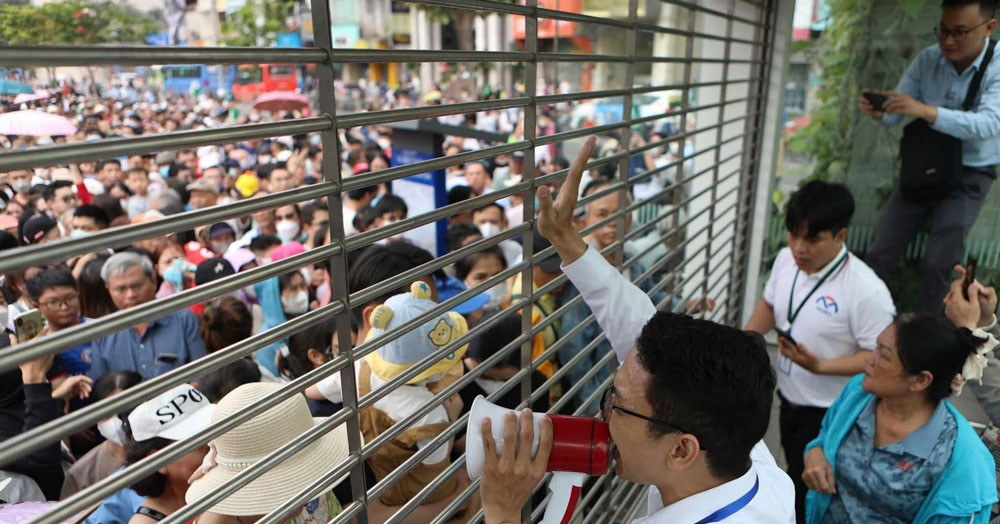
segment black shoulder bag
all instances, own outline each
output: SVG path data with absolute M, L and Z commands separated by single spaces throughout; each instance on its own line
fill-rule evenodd
M 928 122 L 919 118 L 905 126 L 900 145 L 901 166 L 900 171 L 900 191 L 906 199 L 916 202 L 931 202 L 947 196 L 951 190 L 959 185 L 963 169 L 962 156 L 963 149 L 961 140 L 950 135 L 934 130 Z M 991 38 L 981 65 L 972 80 L 961 109 L 969 112 L 974 104 L 987 68 L 992 58 L 997 41 Z

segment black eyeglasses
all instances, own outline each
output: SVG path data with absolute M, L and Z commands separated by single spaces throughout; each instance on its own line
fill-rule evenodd
M 991 18 L 969 29 L 962 29 L 950 30 L 939 26 L 935 26 L 932 32 L 939 42 L 946 40 L 948 36 L 952 37 L 957 44 L 965 40 L 969 33 L 980 27 L 988 23 L 993 19 Z
M 671 423 L 656 419 L 616 405 L 613 403 L 614 391 L 614 385 L 607 387 L 601 405 L 601 417 L 604 422 L 610 422 L 610 418 L 612 411 L 617 411 L 621 413 L 633 416 L 674 432 L 687 433 L 692 433 Z M 701 450 L 706 450 L 703 446 Z

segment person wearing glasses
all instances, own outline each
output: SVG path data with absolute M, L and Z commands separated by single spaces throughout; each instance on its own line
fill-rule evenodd
M 572 223 L 582 172 L 595 142 L 592 137 L 583 147 L 554 203 L 547 185 L 538 189 L 541 213 L 538 219 L 538 230 L 549 239 L 563 260 L 563 270 L 592 310 L 622 364 L 604 398 L 601 410 L 617 448 L 614 461 L 618 477 L 649 486 L 646 515 L 632 524 L 690 524 L 715 522 L 794 523 L 794 487 L 789 477 L 778 466 L 762 441 L 768 425 L 777 380 L 760 335 L 679 314 L 657 311 L 647 295 L 627 279 L 593 247 L 584 242 Z M 506 446 L 502 456 L 486 453 L 481 490 L 486 524 L 520 524 L 522 507 L 543 475 L 551 444 L 551 425 L 544 422 L 536 459 L 517 453 L 514 446 Z M 486 450 L 496 450 L 488 421 L 481 427 Z M 512 416 L 505 421 L 506 440 L 516 439 Z
M 26 286 L 28 297 L 46 320 L 46 333 L 56 333 L 87 321 L 81 314 L 81 306 L 77 283 L 70 270 L 64 267 L 53 267 L 42 271 L 28 280 Z M 60 369 L 71 376 L 86 375 L 91 368 L 91 343 L 87 342 L 79 346 L 65 350 L 57 356 Z
M 926 130 L 913 136 L 934 136 L 939 144 L 954 136 L 961 141 L 961 169 L 940 189 L 935 187 L 930 195 L 919 195 L 898 183 L 882 212 L 873 244 L 867 255 L 867 262 L 883 280 L 887 282 L 893 268 L 924 222 L 930 217 L 930 232 L 922 262 L 917 312 L 939 312 L 950 283 L 952 266 L 961 259 L 966 235 L 978 216 L 996 174 L 995 166 L 1000 163 L 1000 53 L 992 53 L 992 59 L 986 62 L 991 35 L 996 27 L 996 0 L 943 0 L 940 23 L 934 30 L 938 43 L 919 52 L 894 90 L 882 93 L 888 97 L 880 111 L 868 98 L 872 93 L 867 91 L 858 99 L 859 110 L 884 125 L 891 126 L 913 118 L 914 131 L 927 127 L 946 136 L 928 135 Z M 979 90 L 968 111 L 962 110 L 977 73 L 984 68 Z M 906 177 L 906 160 L 920 158 L 920 151 L 907 150 L 904 139 L 902 179 Z

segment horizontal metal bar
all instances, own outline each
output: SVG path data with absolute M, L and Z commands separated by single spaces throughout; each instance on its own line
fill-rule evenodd
M 666 3 L 678 6 L 735 21 L 739 21 L 750 25 L 754 27 L 763 27 L 764 25 L 755 20 L 749 19 L 722 11 L 702 6 L 693 2 L 681 0 L 660 0 Z
M 571 62 L 619 62 L 623 63 L 632 62 L 634 59 L 625 55 L 582 54 L 570 53 L 540 52 L 537 55 L 537 62 L 558 62 L 562 63 Z
M 338 254 L 341 248 L 339 244 L 330 244 L 269 264 L 238 273 L 222 279 L 188 289 L 176 294 L 128 309 L 115 312 L 95 322 L 88 322 L 34 339 L 19 345 L 0 350 L 0 371 L 11 370 L 25 362 L 81 345 L 107 335 L 130 329 L 136 325 L 154 320 L 175 311 L 240 289 L 248 285 L 292 271 L 308 264 L 322 261 Z
M 635 30 L 680 36 L 706 39 L 747 44 L 757 46 L 762 44 L 753 40 L 712 34 L 694 31 L 689 31 L 673 28 L 665 27 L 649 23 L 639 22 L 635 25 Z
M 408 3 L 459 9 L 464 10 L 474 10 L 483 13 L 492 13 L 531 16 L 534 12 L 534 8 L 529 7 L 519 4 L 502 2 L 487 0 L 401 0 Z
M 460 114 L 464 114 L 497 109 L 524 107 L 531 103 L 531 97 L 518 97 L 505 99 L 490 100 L 433 106 L 365 112 L 358 112 L 336 116 L 336 124 L 341 129 L 346 128 L 406 121 Z
M 330 59 L 334 63 L 395 63 L 399 62 L 410 63 L 445 62 L 516 62 L 529 61 L 533 59 L 533 54 L 524 52 L 474 51 L 444 50 L 396 49 L 363 49 L 333 48 Z
M 286 399 L 301 392 L 306 387 L 322 378 L 322 371 L 318 369 L 295 380 L 251 406 L 215 422 L 209 427 L 183 441 L 179 441 L 126 468 L 118 474 L 102 483 L 95 484 L 65 500 L 52 511 L 45 515 L 40 522 L 56 524 L 71 516 L 182 456 Z M 128 401 L 138 403 L 175 385 L 193 379 L 206 371 L 201 369 L 206 362 L 214 362 L 230 357 L 240 357 L 230 350 L 223 350 L 151 379 L 84 410 L 87 414 L 98 412 L 100 406 L 117 406 Z M 6 440 L 4 450 L 0 451 L 0 463 L 5 463 L 16 456 L 41 446 L 51 440 L 58 440 L 61 430 L 69 433 L 82 429 L 59 423 L 81 412 L 75 412 Z M 337 302 L 296 318 L 266 332 L 270 335 L 280 334 L 282 338 L 295 331 L 339 312 L 343 303 Z M 334 360 L 339 364 L 347 364 L 346 356 Z M 103 418 L 118 413 L 113 411 L 98 417 Z
M 621 20 L 613 18 L 598 17 L 576 13 L 539 7 L 536 11 L 537 18 L 542 18 L 591 24 L 622 28 L 627 29 L 632 28 L 634 24 L 626 20 Z
M 86 254 L 104 251 L 109 247 L 135 243 L 141 240 L 165 236 L 181 231 L 191 230 L 197 227 L 251 214 L 260 211 L 337 194 L 337 185 L 331 181 L 311 185 L 213 207 L 185 212 L 148 223 L 118 227 L 99 231 L 80 239 L 64 239 L 54 242 L 20 247 L 0 252 L 0 275 L 33 267 L 48 265 L 67 260 Z
M 241 47 L 140 46 L 116 44 L 79 46 L 43 45 L 11 46 L 3 48 L 0 64 L 5 67 L 24 67 L 29 68 L 67 66 L 110 65 L 131 66 L 189 64 L 225 64 L 229 65 L 273 63 L 286 63 L 305 64 L 326 62 L 329 57 L 323 49 L 313 48 Z
M 752 78 L 738 79 L 728 80 L 724 82 L 720 81 L 716 82 L 704 82 L 688 84 L 675 84 L 651 86 L 636 87 L 632 89 L 633 94 L 642 94 L 661 91 L 672 90 L 719 86 L 725 85 L 730 86 L 732 85 L 751 82 Z M 668 116 L 674 114 L 670 113 Z
M 88 161 L 97 161 L 109 158 L 189 148 L 277 136 L 294 135 L 325 131 L 332 128 L 333 122 L 332 117 L 322 116 L 274 122 L 228 126 L 224 128 L 183 131 L 135 137 L 106 139 L 97 141 L 44 146 L 0 152 L 0 172 Z
M 535 96 L 535 103 L 539 105 L 552 104 L 562 102 L 585 100 L 621 96 L 629 94 L 633 90 L 627 89 L 610 89 L 603 90 L 573 93 Z
M 381 183 L 389 182 L 401 178 L 417 174 L 430 172 L 465 163 L 488 158 L 501 154 L 525 150 L 531 147 L 530 143 L 525 141 L 499 145 L 449 156 L 444 156 L 353 176 L 344 180 L 342 184 L 344 192 Z

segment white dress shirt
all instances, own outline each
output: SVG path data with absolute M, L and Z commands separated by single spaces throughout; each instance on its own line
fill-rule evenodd
M 650 485 L 648 496 L 647 516 L 633 521 L 633 524 L 697 524 L 710 515 L 751 492 L 754 485 L 759 481 L 758 488 L 749 503 L 727 517 L 710 522 L 739 523 L 794 523 L 794 487 L 788 475 L 778 467 L 765 444 L 761 440 L 751 451 L 752 464 L 746 475 L 664 507 L 658 490 Z M 571 264 L 563 266 L 563 271 L 577 288 L 607 336 L 621 363 L 632 349 L 639 334 L 646 323 L 657 311 L 646 294 L 627 279 L 611 265 L 591 246 L 585 254 Z
M 875 350 L 877 336 L 894 321 L 895 309 L 891 295 L 882 280 L 860 258 L 844 249 L 825 267 L 810 276 L 799 270 L 790 249 L 786 247 L 777 256 L 763 295 L 764 300 L 772 307 L 777 327 L 789 329 L 796 341 L 824 360 L 848 357 L 862 350 Z M 845 376 L 813 374 L 779 354 L 778 367 L 778 389 L 786 399 L 796 405 L 829 408 L 851 377 Z M 823 276 L 832 270 L 830 276 L 817 288 Z M 793 313 L 794 321 L 789 325 L 789 311 Z M 795 317 L 793 312 L 801 306 L 799 313 Z

